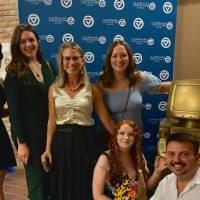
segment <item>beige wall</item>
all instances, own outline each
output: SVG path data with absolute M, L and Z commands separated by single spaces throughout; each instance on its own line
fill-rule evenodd
M 17 0 L 0 0 L 0 42 L 3 43 L 10 42 L 10 39 L 15 26 L 18 24 L 18 19 L 17 4 Z
M 179 2 L 177 20 L 176 42 L 175 47 L 175 62 L 174 66 L 175 74 L 175 79 L 183 79 L 196 78 L 200 79 L 200 24 L 200 0 L 178 0 Z

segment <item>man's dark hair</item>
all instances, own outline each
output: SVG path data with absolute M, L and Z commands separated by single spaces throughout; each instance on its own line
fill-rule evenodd
M 194 152 L 195 156 L 199 151 L 199 139 L 198 141 L 197 137 L 194 136 L 189 133 L 185 132 L 181 132 L 177 133 L 173 133 L 169 135 L 166 141 L 166 146 L 167 146 L 169 142 L 175 141 L 184 143 L 188 142 L 186 143 L 191 143 L 193 147 Z

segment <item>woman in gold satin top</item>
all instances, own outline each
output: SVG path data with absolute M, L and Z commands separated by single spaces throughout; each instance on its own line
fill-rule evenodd
M 58 57 L 58 61 L 60 70 L 60 74 L 55 84 L 50 87 L 49 94 L 49 114 L 46 149 L 41 158 L 43 163 L 47 165 L 51 165 L 51 176 L 53 181 L 51 183 L 51 191 L 50 200 L 64 200 L 68 199 L 79 200 L 83 199 L 88 200 L 92 199 L 92 193 L 91 189 L 92 181 L 92 176 L 93 170 L 97 156 L 96 150 L 97 146 L 92 116 L 93 110 L 97 113 L 100 119 L 107 129 L 112 134 L 114 125 L 105 108 L 101 94 L 98 89 L 89 82 L 86 71 L 83 52 L 78 44 L 74 43 L 66 43 L 61 46 Z

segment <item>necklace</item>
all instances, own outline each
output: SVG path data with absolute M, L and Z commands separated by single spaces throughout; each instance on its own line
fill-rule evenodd
M 30 66 L 31 70 L 38 81 L 43 82 L 43 77 L 41 73 L 41 64 L 37 63 L 35 63 L 34 66 L 31 67 Z
M 68 89 L 73 92 L 77 90 L 82 86 L 82 82 L 80 81 L 76 86 L 72 87 L 67 84 L 66 85 L 67 89 Z

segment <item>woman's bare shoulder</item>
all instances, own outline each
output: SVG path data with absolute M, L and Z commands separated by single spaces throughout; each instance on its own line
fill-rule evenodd
M 144 80 L 144 76 L 145 76 L 143 71 L 138 71 L 134 73 L 136 81 L 136 85 L 138 85 Z
M 101 154 L 98 160 L 96 165 L 106 170 L 107 171 L 109 171 L 110 166 L 109 165 L 109 155 L 108 157 L 109 153 L 110 152 L 105 151 L 107 152 Z

